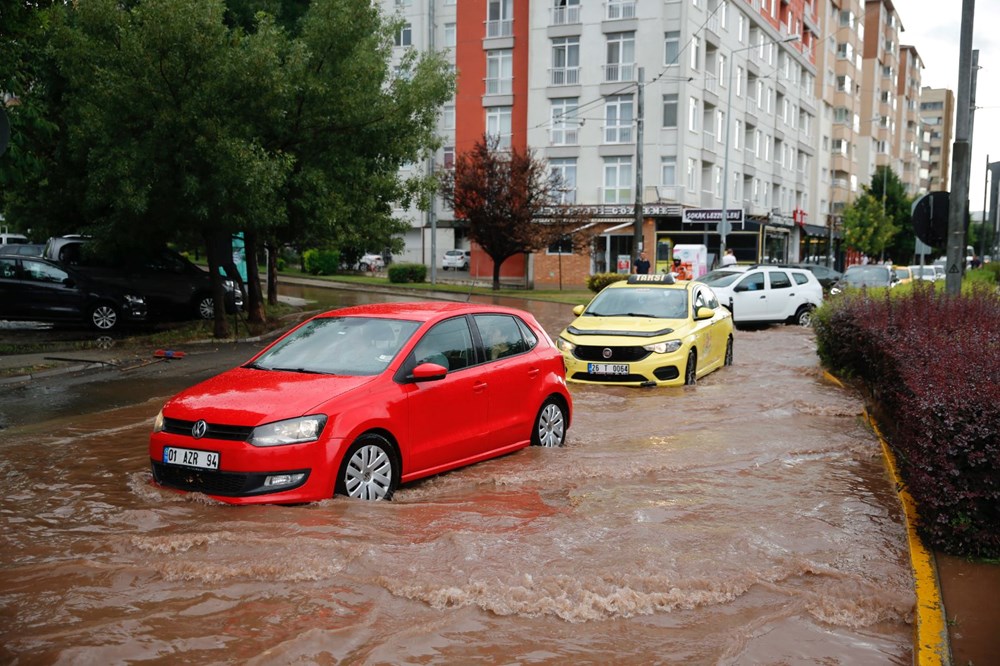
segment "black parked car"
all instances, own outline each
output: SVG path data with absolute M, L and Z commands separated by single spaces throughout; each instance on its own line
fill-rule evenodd
M 209 319 L 214 318 L 214 304 L 210 274 L 176 251 L 164 248 L 141 255 L 130 255 L 115 261 L 83 249 L 89 238 L 80 236 L 67 236 L 48 239 L 44 256 L 106 282 L 136 289 L 147 298 L 150 318 L 159 320 L 196 318 Z M 242 308 L 242 293 L 234 282 L 225 280 L 225 309 L 231 315 Z
M 147 313 L 145 299 L 133 289 L 124 289 L 87 276 L 75 270 L 41 258 L 15 255 L 0 255 L 0 319 L 35 321 L 82 322 L 102 332 L 112 332 L 126 324 L 144 321 Z
M 841 279 L 842 275 L 841 273 L 824 265 L 811 263 L 797 263 L 793 264 L 783 264 L 783 266 L 791 268 L 798 268 L 808 270 L 814 274 L 822 286 L 825 292 L 829 292 L 832 287 Z

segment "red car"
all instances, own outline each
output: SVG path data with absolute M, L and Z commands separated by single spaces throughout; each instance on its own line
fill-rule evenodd
M 247 363 L 185 390 L 168 401 L 156 418 L 149 446 L 154 482 L 161 486 L 204 494 L 232 504 L 310 502 L 340 494 L 371 500 L 388 500 L 400 484 L 512 452 L 530 444 L 552 447 L 563 445 L 573 409 L 560 352 L 532 315 L 516 309 L 476 304 L 423 302 L 362 305 L 314 316 L 273 343 Z

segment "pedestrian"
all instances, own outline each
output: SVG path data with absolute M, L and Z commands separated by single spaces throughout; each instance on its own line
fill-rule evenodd
M 731 248 L 727 248 L 720 264 L 724 267 L 734 265 L 738 262 L 737 261 L 733 251 Z
M 638 258 L 634 264 L 634 272 L 637 274 L 649 274 L 651 266 L 645 251 L 641 251 Z

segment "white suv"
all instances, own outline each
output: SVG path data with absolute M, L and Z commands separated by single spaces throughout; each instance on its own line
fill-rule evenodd
M 762 265 L 758 266 L 731 266 L 713 271 L 697 279 L 711 287 L 723 305 L 727 306 L 733 315 L 734 324 L 792 323 L 804 326 L 811 325 L 812 310 L 821 305 L 823 300 L 823 288 L 813 273 L 809 270 Z

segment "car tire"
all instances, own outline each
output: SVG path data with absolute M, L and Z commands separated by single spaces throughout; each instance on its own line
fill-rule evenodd
M 555 398 L 550 397 L 542 405 L 535 420 L 532 432 L 531 441 L 532 445 L 553 448 L 561 447 L 565 441 L 567 426 L 567 418 L 566 409 L 563 403 Z
M 215 314 L 214 309 L 214 298 L 210 295 L 202 295 L 197 298 L 195 307 L 197 319 L 208 320 L 214 319 Z
M 696 352 L 693 348 L 689 353 L 685 369 L 684 380 L 684 385 L 688 386 L 695 385 L 697 380 L 697 356 Z
M 395 449 L 385 437 L 372 433 L 360 436 L 350 447 L 344 457 L 337 478 L 335 492 L 352 498 L 376 501 L 391 500 L 399 481 L 400 472 L 398 460 Z
M 798 325 L 804 327 L 809 327 L 812 323 L 812 317 L 813 307 L 806 305 L 800 306 L 793 318 L 793 322 Z
M 91 307 L 88 313 L 88 321 L 92 327 L 99 331 L 106 332 L 112 331 L 119 327 L 121 317 L 119 309 L 113 304 L 108 302 L 98 303 Z
M 727 343 L 724 360 L 724 366 L 733 366 L 733 350 L 734 344 L 733 337 L 729 336 Z
M 465 263 L 461 268 L 461 270 L 466 271 L 470 270 L 469 269 L 469 267 L 468 263 Z
M 369 265 L 366 263 L 360 263 L 359 266 L 359 270 L 363 272 L 368 272 L 369 270 Z

